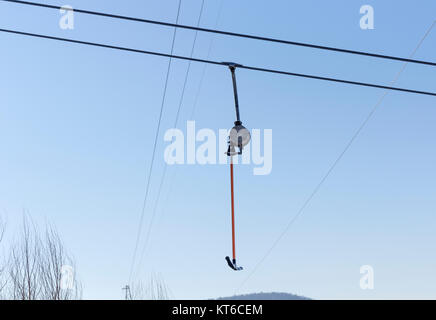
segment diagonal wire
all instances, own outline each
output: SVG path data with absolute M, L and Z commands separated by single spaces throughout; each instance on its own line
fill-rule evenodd
M 149 191 L 154 162 L 157 144 L 161 123 L 164 106 L 165 102 L 168 83 L 172 60 L 172 58 L 170 57 L 167 68 L 165 82 L 162 99 L 157 127 L 154 142 L 151 163 L 148 175 L 145 193 L 140 218 L 136 239 L 134 252 L 130 269 L 129 280 L 129 284 L 131 283 L 134 265 L 135 265 L 137 252 L 141 235 L 144 217 Z M 176 38 L 177 28 L 175 28 L 173 34 L 171 48 L 171 55 L 173 52 Z M 181 2 L 183 0 L 179 0 L 177 12 L 176 23 L 178 22 L 180 14 Z
M 203 85 L 205 74 L 208 64 L 204 64 L 203 67 L 202 72 L 197 90 L 195 97 L 193 106 L 191 110 L 191 114 L 189 120 L 193 120 L 200 93 Z M 169 191 L 167 194 L 165 202 L 164 200 L 164 205 L 167 204 L 172 193 L 172 190 L 177 172 L 175 169 L 171 176 L 169 184 Z M 215 28 L 217 28 L 220 19 L 223 6 L 224 0 L 221 0 L 218 10 L 217 16 L 215 22 Z M 210 40 L 206 59 L 209 59 L 212 49 L 215 38 L 213 35 Z M 165 212 L 165 206 L 162 210 L 162 216 Z
M 197 91 L 193 106 L 191 113 L 190 119 L 193 120 L 194 118 L 194 113 L 195 113 L 199 97 L 202 87 L 206 71 L 208 64 L 204 64 L 201 76 L 199 85 Z M 222 0 L 221 1 L 215 23 L 215 28 L 217 28 L 220 19 L 224 1 Z M 212 37 L 210 41 L 206 59 L 208 60 L 210 57 L 215 37 Z
M 140 258 L 137 269 L 137 273 L 139 272 L 149 241 L 154 222 L 156 216 L 157 208 L 159 202 L 162 189 L 165 179 L 168 165 L 166 161 L 164 165 L 164 170 L 161 178 L 155 203 L 151 219 L 149 223 L 144 245 Z M 179 119 L 180 113 L 181 108 L 183 103 L 185 92 L 190 70 L 192 61 L 189 61 L 184 80 L 181 96 L 179 102 L 177 111 L 174 123 L 174 128 L 176 128 Z M 194 53 L 196 43 L 198 34 L 198 31 L 196 31 L 195 34 L 190 54 L 190 58 L 192 58 Z M 202 0 L 200 10 L 199 16 L 197 22 L 197 26 L 199 26 L 203 14 L 204 4 L 205 0 Z
M 241 283 L 234 293 L 237 293 L 252 276 L 271 253 L 276 246 L 294 223 L 303 212 L 310 202 L 318 192 L 321 187 L 327 179 L 361 132 L 373 116 L 389 92 L 387 89 L 380 98 L 362 123 L 358 128 L 337 158 L 306 200 L 293 218 L 289 222 L 273 243 L 266 253 L 259 261 L 245 279 Z M 428 29 L 410 56 L 411 59 L 420 47 L 435 25 L 436 21 L 433 21 L 432 25 Z M 392 85 L 396 83 L 408 64 L 408 62 L 405 62 L 400 70 L 391 82 Z

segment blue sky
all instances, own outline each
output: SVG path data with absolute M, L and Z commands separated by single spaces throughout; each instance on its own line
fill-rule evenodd
M 168 59 L 0 33 L 0 71 L 0 210 L 8 221 L 8 242 L 13 238 L 24 209 L 40 224 L 47 220 L 55 224 L 77 263 L 77 270 L 84 287 L 84 298 L 119 299 L 128 278 L 153 144 Z M 175 298 L 195 299 L 232 295 L 296 213 L 385 91 L 238 69 L 238 76 L 242 119 L 248 128 L 273 129 L 273 170 L 269 176 L 253 176 L 251 166 L 236 167 L 237 257 L 246 270 L 235 274 L 225 264 L 224 257 L 231 254 L 228 166 L 169 166 L 150 241 L 138 278 L 146 280 L 153 272 L 161 275 Z M 269 291 L 285 291 L 316 298 L 435 298 L 436 204 L 435 97 L 391 92 L 320 190 L 288 232 L 238 293 Z M 220 29 L 405 57 L 411 54 L 436 17 L 436 2 L 428 0 L 417 5 L 409 1 L 252 1 L 206 0 L 201 26 L 214 28 L 221 1 L 223 8 L 217 24 Z M 205 59 L 212 38 L 211 59 L 382 84 L 388 84 L 401 68 L 403 63 L 199 33 L 194 56 Z M 0 3 L 0 27 L 168 53 L 173 29 L 76 14 L 74 31 L 59 29 L 59 11 Z M 194 117 L 197 128 L 230 128 L 234 120 L 233 98 L 229 71 L 220 66 L 207 66 Z M 188 62 L 173 60 L 143 230 L 150 221 L 163 168 L 164 131 L 173 126 Z M 51 1 L 45 3 L 174 22 L 179 1 Z M 407 65 L 396 86 L 436 92 L 434 67 Z M 193 62 L 188 80 L 179 126 L 183 131 L 191 114 L 204 65 Z M 201 0 L 183 0 L 179 23 L 194 25 L 198 18 Z M 435 62 L 436 30 L 432 30 L 414 57 Z M 174 54 L 189 55 L 195 32 L 178 30 Z M 366 3 L 375 7 L 375 30 L 361 30 L 359 8 Z M 375 290 L 361 290 L 359 267 L 372 264 L 375 276 Z

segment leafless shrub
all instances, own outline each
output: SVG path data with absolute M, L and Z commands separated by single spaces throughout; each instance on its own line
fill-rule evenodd
M 169 300 L 169 290 L 162 278 L 156 275 L 152 275 L 150 279 L 144 287 L 143 283 L 140 281 L 136 282 L 130 286 L 130 295 L 127 297 L 133 300 Z
M 4 257 L 0 255 L 0 300 L 3 299 L 3 291 L 6 285 L 5 271 L 6 265 L 5 259 Z M 0 246 L 1 244 L 4 236 L 5 230 L 5 224 L 4 220 L 0 217 Z
M 47 227 L 46 229 L 44 242 L 41 244 L 42 252 L 40 264 L 40 280 L 42 284 L 43 292 L 43 299 L 50 300 L 68 300 L 81 298 L 81 288 L 79 282 L 74 277 L 74 270 L 75 264 L 65 251 L 63 244 L 57 232 L 51 227 Z
M 39 271 L 39 267 L 38 263 L 41 256 L 41 244 L 36 231 L 31 232 L 31 230 L 25 217 L 23 220 L 23 229 L 21 235 L 21 239 L 20 243 L 12 245 L 9 264 L 8 267 L 10 284 L 9 285 L 10 295 L 13 300 L 34 300 L 39 298 L 40 296 L 41 287 L 38 280 Z
M 73 279 L 74 262 L 65 251 L 63 244 L 57 232 L 52 227 L 48 226 L 42 236 L 36 226 L 26 217 L 24 217 L 19 241 L 11 247 L 9 262 L 7 266 L 9 280 L 7 286 L 9 299 L 18 300 L 64 300 L 79 299 L 81 296 L 81 289 L 80 284 L 77 280 Z M 68 266 L 67 270 L 67 274 L 65 274 L 65 266 Z

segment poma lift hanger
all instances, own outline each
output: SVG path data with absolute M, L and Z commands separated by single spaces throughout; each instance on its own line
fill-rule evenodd
M 227 156 L 230 157 L 230 173 L 231 195 L 231 208 L 232 230 L 232 259 L 228 256 L 225 258 L 230 268 L 236 271 L 239 271 L 243 269 L 242 267 L 237 265 L 236 261 L 235 240 L 235 217 L 234 202 L 235 204 L 234 195 L 234 175 L 233 156 L 242 155 L 243 149 L 249 142 L 251 138 L 249 131 L 242 125 L 242 121 L 240 119 L 238 95 L 237 88 L 235 71 L 238 66 L 242 66 L 235 63 L 225 62 L 226 65 L 228 65 L 231 72 L 233 84 L 234 95 L 236 116 L 236 120 L 228 138 L 228 145 Z

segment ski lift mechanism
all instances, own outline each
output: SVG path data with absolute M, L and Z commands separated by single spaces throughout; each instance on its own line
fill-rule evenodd
M 228 256 L 225 258 L 230 268 L 236 271 L 244 270 L 244 269 L 236 264 L 235 235 L 235 221 L 234 198 L 234 177 L 233 156 L 242 154 L 243 149 L 249 142 L 251 138 L 249 131 L 242 125 L 242 121 L 240 119 L 238 95 L 235 72 L 237 67 L 242 65 L 230 62 L 224 62 L 228 65 L 231 72 L 233 84 L 236 117 L 236 121 L 234 122 L 234 126 L 231 130 L 228 139 L 228 149 L 226 154 L 230 157 L 230 171 L 231 193 L 232 228 L 232 259 Z M 238 151 L 235 151 L 237 147 Z

